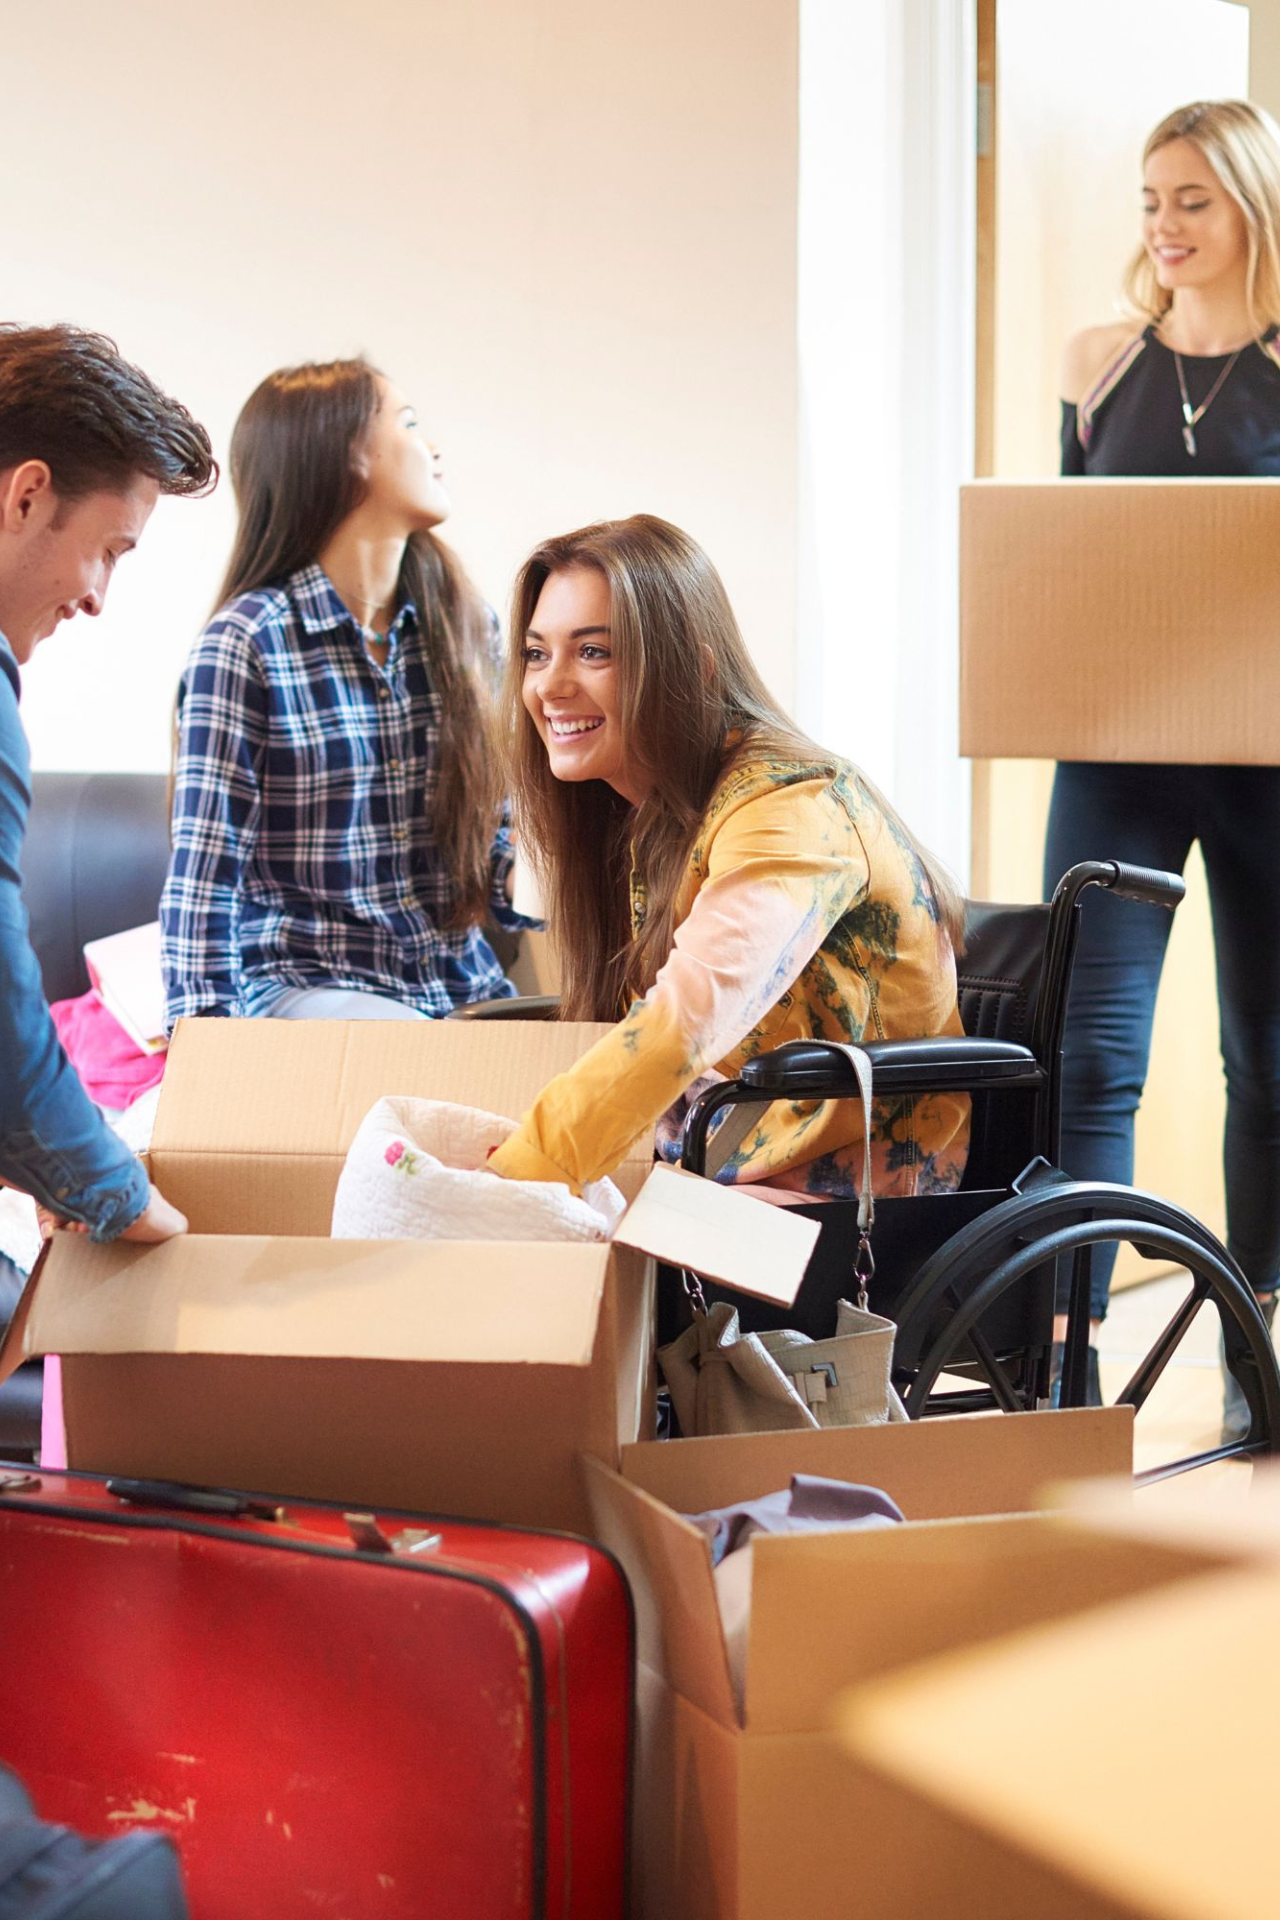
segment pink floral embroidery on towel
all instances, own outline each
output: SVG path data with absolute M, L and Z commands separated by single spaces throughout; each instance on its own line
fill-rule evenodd
M 417 1173 L 420 1164 L 419 1155 L 408 1149 L 402 1140 L 394 1140 L 385 1150 L 384 1157 L 388 1165 L 407 1176 Z

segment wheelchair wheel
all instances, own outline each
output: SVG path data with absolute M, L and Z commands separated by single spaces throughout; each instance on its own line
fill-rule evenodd
M 1249 1408 L 1249 1428 L 1240 1439 L 1147 1470 L 1139 1480 L 1164 1478 L 1221 1460 L 1280 1454 L 1280 1376 L 1269 1332 L 1251 1289 L 1226 1249 L 1194 1217 L 1164 1200 L 1123 1187 L 1077 1182 L 1048 1167 L 1020 1183 L 1022 1189 L 956 1234 L 925 1263 L 899 1303 L 895 1362 L 908 1411 L 914 1419 L 928 1412 L 940 1376 L 957 1367 L 984 1376 L 995 1404 L 1012 1411 L 1026 1406 L 977 1324 L 999 1296 L 1052 1268 L 1069 1276 L 1070 1294 L 1060 1404 L 1065 1407 L 1084 1405 L 1089 1321 L 1089 1266 L 1094 1246 L 1122 1243 L 1188 1272 L 1187 1293 L 1115 1401 L 1140 1413 L 1205 1303 L 1213 1305 L 1221 1323 L 1226 1362 Z

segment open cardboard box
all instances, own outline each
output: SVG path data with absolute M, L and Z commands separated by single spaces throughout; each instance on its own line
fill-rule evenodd
M 0 1355 L 0 1377 L 26 1356 L 61 1353 L 69 1465 L 92 1470 L 577 1529 L 587 1521 L 576 1457 L 584 1451 L 614 1461 L 621 1445 L 651 1431 L 653 1256 L 669 1259 L 775 1297 L 794 1298 L 816 1234 L 814 1223 L 671 1169 L 653 1169 L 650 1138 L 638 1140 L 617 1181 L 632 1203 L 612 1243 L 356 1241 L 328 1239 L 333 1196 L 348 1145 L 368 1108 L 384 1093 L 418 1094 L 518 1116 L 547 1081 L 573 1063 L 604 1029 L 555 1023 L 195 1021 L 180 1023 L 171 1048 L 150 1155 L 152 1178 L 190 1220 L 191 1234 L 152 1248 L 58 1234 L 26 1292 Z
M 1280 1561 L 1280 1461 L 1261 1457 L 1249 1462 L 1235 1461 L 1151 1484 L 1137 1496 L 1113 1484 L 1089 1481 L 1050 1490 L 1049 1504 L 1093 1530 L 1113 1532 L 1126 1539 L 1140 1539 L 1219 1550 L 1252 1562 Z
M 1047 1877 L 1074 1899 L 1073 1914 L 1118 1913 L 1147 1920 L 1237 1920 L 1276 1912 L 1274 1727 L 1280 1714 L 1280 1674 L 1275 1645 L 1280 1608 L 1280 1571 L 1273 1558 L 1139 1596 L 921 1665 L 840 1701 L 838 1722 L 857 1763 L 1010 1853 L 1037 1882 Z M 1025 1736 L 1027 1702 L 1050 1703 L 1034 1739 Z
M 969 756 L 1101 761 L 1269 764 L 1280 762 L 1280 651 L 1275 644 L 1276 607 L 1280 604 L 1280 484 L 1275 480 L 1129 480 L 1089 478 L 1031 482 L 977 481 L 961 493 L 961 751 Z
M 641 1732 L 636 1831 L 636 1911 L 641 1920 L 894 1919 L 928 1912 L 986 1920 L 1103 1920 L 1115 1911 L 1105 1901 L 1082 1905 L 1078 1889 L 843 1751 L 830 1725 L 835 1697 L 929 1655 L 1164 1585 L 1223 1563 L 1223 1556 L 1191 1546 L 1121 1539 L 1077 1527 L 1068 1516 L 1029 1513 L 1047 1483 L 1132 1473 L 1132 1413 L 1115 1410 L 941 1419 L 908 1425 L 628 1445 L 616 1469 L 586 1461 L 595 1532 L 626 1566 L 637 1604 Z M 797 1470 L 879 1486 L 896 1498 L 909 1524 L 881 1531 L 756 1538 L 743 1717 L 736 1710 L 705 1536 L 679 1517 L 783 1488 Z M 1055 1717 L 1054 1685 L 1049 1679 L 1000 1718 L 1011 1759 L 1047 1736 Z

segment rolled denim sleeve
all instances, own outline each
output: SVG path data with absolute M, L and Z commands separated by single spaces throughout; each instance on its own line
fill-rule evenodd
M 150 1184 L 140 1163 L 109 1128 L 83 1088 L 57 1038 L 44 993 L 21 893 L 20 858 L 30 804 L 29 763 L 11 670 L 0 661 L 0 1180 L 27 1193 L 63 1217 L 87 1224 L 95 1240 L 112 1240 L 146 1209 Z

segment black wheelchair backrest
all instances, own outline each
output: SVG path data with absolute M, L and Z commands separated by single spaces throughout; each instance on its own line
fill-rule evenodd
M 1007 906 L 971 901 L 965 911 L 965 952 L 957 964 L 960 1018 L 968 1037 L 1005 1040 L 1030 1045 L 1048 934 L 1050 908 L 1044 904 Z
M 965 912 L 965 952 L 957 963 L 960 1017 L 966 1037 L 1032 1045 L 1049 928 L 1050 908 L 1045 904 L 1009 905 L 969 902 Z M 1045 1151 L 1047 1115 L 1034 1094 L 974 1094 L 969 1159 L 964 1185 L 971 1190 L 1006 1185 L 1036 1152 Z

